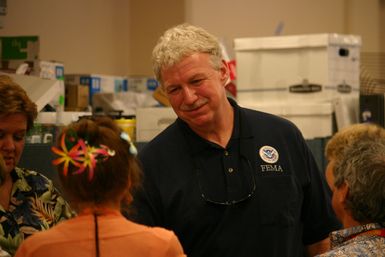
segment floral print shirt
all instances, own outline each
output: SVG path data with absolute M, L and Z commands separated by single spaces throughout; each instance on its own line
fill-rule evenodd
M 48 229 L 62 220 L 72 217 L 72 213 L 68 204 L 60 195 L 53 185 L 52 181 L 47 178 L 38 172 L 16 167 L 11 173 L 13 184 L 11 194 L 9 207 L 7 211 L 0 204 L 0 245 L 2 249 L 13 255 L 23 240 L 35 232 Z
M 347 256 L 352 257 L 357 256 L 364 257 L 381 257 L 385 256 L 385 237 L 377 235 L 366 235 L 361 233 L 368 231 L 380 229 L 384 229 L 384 224 L 374 223 L 370 223 L 360 226 L 358 226 L 335 231 L 330 234 L 331 246 L 332 250 L 323 254 L 316 256 L 321 257 L 338 257 Z

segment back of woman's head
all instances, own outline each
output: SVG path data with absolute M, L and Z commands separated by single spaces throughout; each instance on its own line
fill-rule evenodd
M 127 197 L 131 201 L 131 192 L 139 186 L 141 175 L 136 157 L 130 153 L 130 142 L 128 142 L 121 136 L 122 131 L 113 120 L 107 117 L 98 117 L 93 119 L 82 118 L 77 122 L 71 124 L 63 129 L 58 139 L 57 147 L 53 149 L 56 154 L 63 154 L 62 159 L 58 158 L 53 163 L 58 165 L 59 176 L 63 187 L 71 202 L 75 204 L 85 204 L 102 205 L 111 202 L 120 201 L 122 197 Z M 64 155 L 66 155 L 68 167 L 66 168 Z
M 37 107 L 35 103 L 31 101 L 24 89 L 13 81 L 9 76 L 5 75 L 0 75 L 0 117 L 10 115 L 10 114 L 21 113 L 25 114 L 27 118 L 27 129 L 33 128 L 33 123 L 37 116 Z

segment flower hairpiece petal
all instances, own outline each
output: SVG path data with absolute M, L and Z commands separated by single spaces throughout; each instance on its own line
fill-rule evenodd
M 69 153 L 68 151 L 65 142 L 65 134 L 63 134 L 63 135 L 61 138 L 61 148 L 64 150 L 60 150 L 60 149 L 53 146 L 51 149 L 53 152 L 61 157 L 54 160 L 51 162 L 55 165 L 58 165 L 63 162 L 64 162 L 63 169 L 63 174 L 66 176 L 68 172 L 68 168 L 70 163 L 74 164 L 73 153 L 73 151 L 75 151 L 77 147 L 76 146 L 71 149 Z
M 68 151 L 65 139 L 67 134 L 63 133 L 61 140 L 60 149 L 55 147 L 51 148 L 54 153 L 61 156 L 52 162 L 54 165 L 58 165 L 64 162 L 63 169 L 63 174 L 66 175 L 68 174 L 68 169 L 70 164 L 71 164 L 79 169 L 72 172 L 72 174 L 80 174 L 88 170 L 88 179 L 91 180 L 94 176 L 94 171 L 98 161 L 105 161 L 110 157 L 115 155 L 115 151 L 110 149 L 107 145 L 100 145 L 99 147 L 91 146 L 87 142 L 80 138 L 76 141 L 74 136 L 70 135 L 69 141 L 77 143 Z

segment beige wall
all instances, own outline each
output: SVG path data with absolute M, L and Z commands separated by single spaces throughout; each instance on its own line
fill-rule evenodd
M 55 60 L 63 62 L 65 66 L 65 73 L 102 73 L 118 75 L 126 74 L 128 65 L 129 55 L 128 41 L 129 29 L 129 6 L 127 0 L 35 0 L 31 1 L 19 0 L 8 0 L 7 14 L 4 20 L 4 28 L 0 31 L 1 35 L 38 35 L 40 39 L 40 58 L 44 60 Z
M 380 35 L 384 33 L 384 28 L 380 13 L 381 12 L 380 1 L 384 9 L 384 0 L 289 0 L 238 0 L 236 3 L 231 0 L 186 0 L 186 17 L 187 21 L 197 25 L 203 26 L 224 40 L 227 46 L 232 45 L 232 40 L 237 37 L 248 37 L 273 36 L 279 23 L 283 23 L 282 35 L 288 35 L 314 33 L 333 33 L 354 34 L 361 35 L 364 43 L 362 47 L 362 51 L 379 51 L 381 47 L 384 52 L 384 46 L 380 42 Z
M 7 0 L 7 14 L 3 20 L 4 29 L 0 29 L 0 35 L 38 35 L 40 39 L 40 58 L 44 60 L 54 60 L 63 62 L 65 66 L 65 73 L 95 73 L 125 76 L 126 75 L 152 75 L 150 60 L 151 50 L 161 32 L 168 27 L 184 21 L 184 1 L 180 0 L 46 0 Z
M 8 0 L 7 15 L 3 18 L 4 28 L 0 30 L 0 35 L 40 35 L 40 58 L 47 60 L 57 60 L 65 63 L 65 73 L 98 73 L 116 75 L 152 75 L 150 60 L 151 50 L 157 39 L 166 28 L 185 21 L 204 27 L 222 39 L 231 51 L 233 39 L 237 37 L 272 36 L 280 22 L 284 25 L 281 34 L 332 33 L 362 34 L 364 51 L 385 51 L 384 46 L 385 36 L 383 23 L 385 13 L 384 0 L 236 0 L 106 0 Z
M 238 0 L 236 4 L 230 0 L 213 0 L 209 1 L 201 0 L 186 0 L 186 17 L 189 22 L 202 26 L 208 29 L 224 40 L 228 48 L 232 48 L 233 39 L 239 37 L 249 37 L 272 36 L 276 34 L 277 27 L 281 24 L 283 26 L 280 35 L 286 35 L 316 33 L 342 33 L 344 26 L 344 2 L 340 0 L 289 0 Z
M 162 32 L 172 26 L 184 22 L 185 18 L 184 13 L 184 0 L 130 0 L 130 33 L 129 44 L 130 46 L 129 75 L 152 75 L 151 64 L 151 53 L 153 48 Z
M 363 44 L 361 50 L 364 52 L 379 52 L 385 50 L 383 44 L 381 44 L 381 34 L 383 34 L 385 30 L 384 23 L 381 23 L 381 9 L 380 0 L 345 0 L 346 4 L 347 16 L 346 29 L 346 33 L 356 34 L 361 35 Z
M 381 52 L 384 53 L 385 53 L 385 25 L 384 27 L 385 21 L 385 0 L 380 0 L 380 7 L 379 11 L 380 13 L 379 24 L 381 24 L 380 27 L 380 33 L 379 31 L 380 37 L 380 42 Z

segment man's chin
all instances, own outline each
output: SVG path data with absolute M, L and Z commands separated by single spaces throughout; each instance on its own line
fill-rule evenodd
M 203 127 L 210 122 L 209 121 L 207 118 L 202 115 L 201 116 L 191 117 L 187 119 L 184 119 L 184 120 L 189 126 L 193 128 L 194 127 Z

